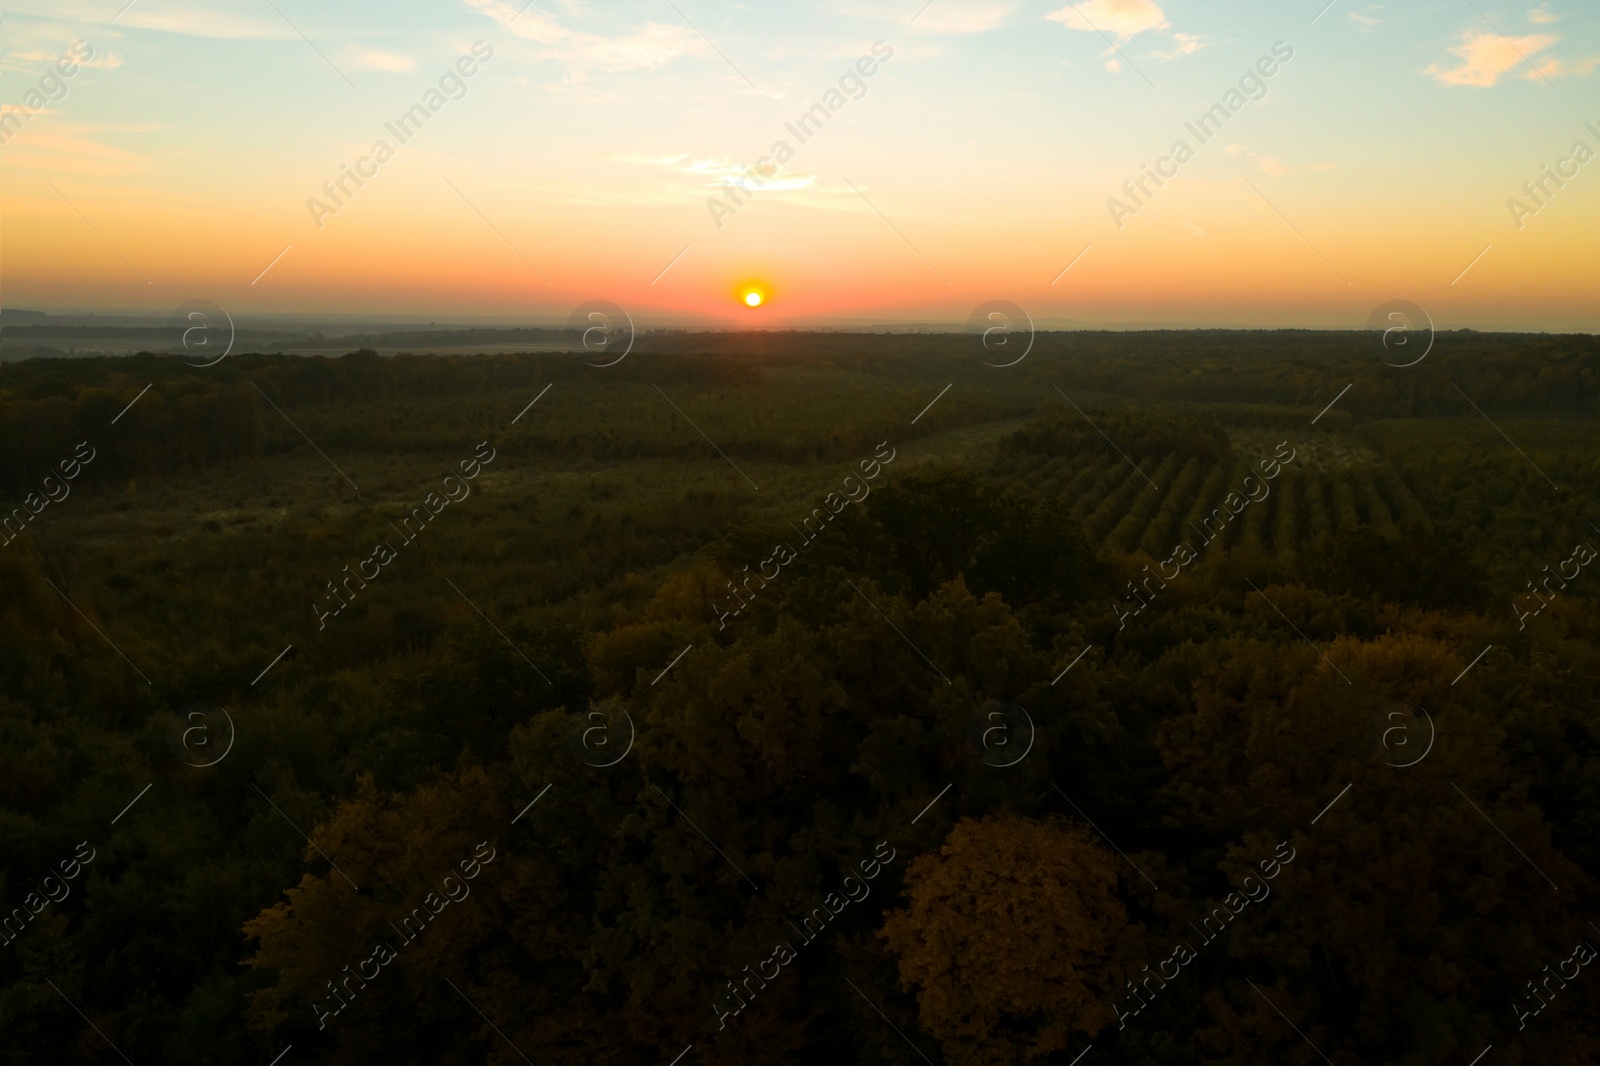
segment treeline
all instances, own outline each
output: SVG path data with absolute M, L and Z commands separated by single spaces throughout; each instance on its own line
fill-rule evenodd
M 705 388 L 750 386 L 759 382 L 759 372 L 747 366 L 699 359 L 665 357 L 599 370 L 576 356 L 424 357 L 381 358 L 362 351 L 339 359 L 239 355 L 202 370 L 170 356 L 31 361 L 7 368 L 0 395 L 0 489 L 12 494 L 28 491 L 82 440 L 101 450 L 96 473 L 121 478 L 207 467 L 304 446 L 303 430 L 320 444 L 390 451 L 397 448 L 468 449 L 491 431 L 490 410 L 461 405 L 470 396 L 508 409 L 502 425 L 549 383 L 626 387 L 651 382 Z M 601 428 L 591 427 L 560 438 L 523 429 L 530 446 L 545 452 L 617 458 L 690 454 L 694 445 L 686 440 L 652 448 L 616 441 L 617 426 Z
M 898 374 L 930 364 L 969 368 L 972 382 L 999 389 L 1024 381 L 1042 397 L 1054 383 L 1063 389 L 1129 397 L 1141 403 L 1184 402 L 1223 406 L 1251 404 L 1309 408 L 1314 415 L 1352 379 L 1356 384 L 1341 405 L 1363 419 L 1471 414 L 1452 382 L 1489 411 L 1600 413 L 1600 339 L 1588 334 L 1522 334 L 1440 331 L 1425 359 L 1411 367 L 1392 366 L 1416 360 L 1429 343 L 1426 333 L 1412 333 L 1404 346 L 1384 348 L 1380 332 L 1194 330 L 1190 331 L 1110 332 L 1086 331 L 1040 332 L 1026 361 L 1004 371 L 983 364 L 992 359 L 973 334 L 853 334 L 849 333 L 665 334 L 640 339 L 649 351 L 755 357 L 770 365 L 824 361 L 842 368 Z
M 318 431 L 351 448 L 456 446 L 474 433 L 463 413 L 484 414 L 550 382 L 604 389 L 686 386 L 717 391 L 755 391 L 772 375 L 800 374 L 795 383 L 830 402 L 770 409 L 807 418 L 753 419 L 717 439 L 727 453 L 790 462 L 845 456 L 892 421 L 862 391 L 878 388 L 913 412 L 953 379 L 960 389 L 904 438 L 1033 411 L 1059 394 L 1136 397 L 1142 402 L 1204 404 L 1230 426 L 1291 424 L 1353 385 L 1326 421 L 1333 428 L 1389 417 L 1478 417 L 1463 394 L 1489 413 L 1574 415 L 1600 413 L 1600 349 L 1592 337 L 1442 333 L 1427 361 L 1403 370 L 1384 365 L 1385 353 L 1370 334 L 1205 331 L 1155 334 L 1041 333 L 1027 361 L 1004 371 L 985 366 L 975 338 L 962 335 L 828 334 L 643 334 L 630 357 L 611 367 L 597 368 L 581 354 L 381 357 L 362 350 L 339 359 L 238 355 L 200 371 L 176 357 L 37 359 L 9 366 L 0 393 L 0 487 L 12 493 L 31 484 L 65 450 L 105 432 L 122 407 L 150 385 L 148 394 L 117 425 L 135 444 L 110 456 L 106 465 L 120 477 L 222 462 L 296 446 L 298 435 L 256 390 L 286 410 L 313 408 Z M 531 424 L 519 428 L 530 449 L 608 459 L 682 455 L 693 441 L 650 440 L 616 404 L 620 394 L 607 401 L 615 415 L 555 433 Z M 1019 451 L 1058 454 L 1094 443 L 1094 430 L 1064 415 L 1009 445 Z M 1148 442 L 1150 450 L 1194 445 L 1207 458 L 1221 445 L 1215 423 L 1184 427 L 1185 438 Z M 1126 432 L 1140 449 L 1152 424 L 1113 422 L 1111 440 Z M 844 428 L 818 441 L 817 424 Z

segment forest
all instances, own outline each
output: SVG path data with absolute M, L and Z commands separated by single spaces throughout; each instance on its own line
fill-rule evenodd
M 1023 362 L 998 368 L 970 334 L 642 333 L 627 358 L 602 368 L 578 353 L 426 354 L 435 333 L 409 335 L 415 355 L 240 353 L 204 368 L 170 355 L 23 359 L 0 373 L 0 1062 L 235 1064 L 1078 1064 L 1597 1066 L 1600 1055 L 1600 667 L 1599 344 L 1592 336 L 1440 332 L 1426 360 L 1398 367 L 1369 332 L 1041 332 Z

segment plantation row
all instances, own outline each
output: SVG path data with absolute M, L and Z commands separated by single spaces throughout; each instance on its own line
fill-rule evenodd
M 1224 504 L 1230 493 L 1244 494 L 1244 479 L 1258 474 L 1254 451 L 1215 459 L 1179 453 L 1135 459 L 1139 470 L 1122 458 L 1098 453 L 1085 457 L 1022 456 L 1012 464 L 1010 489 L 1030 495 L 1056 496 L 1066 503 L 1092 539 L 1119 553 L 1141 552 L 1164 559 L 1180 541 L 1199 548 L 1202 529 L 1210 539 L 1218 523 L 1206 529 L 1204 520 L 1219 508 L 1228 522 L 1212 546 L 1248 546 L 1282 558 L 1295 554 L 1323 535 L 1369 526 L 1386 536 L 1396 536 L 1399 524 L 1408 520 L 1428 523 L 1427 511 L 1398 471 L 1386 463 L 1375 462 L 1318 468 L 1305 462 L 1305 449 L 1269 483 L 1269 496 L 1231 516 Z

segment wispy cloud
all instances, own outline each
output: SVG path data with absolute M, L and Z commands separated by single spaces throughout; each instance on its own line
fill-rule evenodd
M 1385 21 L 1376 14 L 1382 9 L 1376 4 L 1369 4 L 1364 11 L 1353 11 L 1348 14 L 1348 18 L 1363 32 L 1369 32 Z
M 719 189 L 728 181 L 747 177 L 750 167 L 722 157 L 701 159 L 687 155 L 667 156 L 655 156 L 628 154 L 619 154 L 608 157 L 615 161 L 637 165 L 660 167 L 696 179 L 695 184 Z M 795 191 L 813 188 L 817 185 L 818 175 L 814 170 L 783 172 L 763 177 L 760 188 L 763 193 L 771 191 Z
M 1086 0 L 1081 3 L 1073 3 L 1046 15 L 1047 19 L 1058 22 L 1069 29 L 1110 34 L 1124 41 L 1142 32 L 1166 29 L 1169 24 L 1161 7 L 1152 0 Z
M 1256 156 L 1254 160 L 1259 170 L 1272 177 L 1280 177 L 1290 174 L 1297 173 L 1323 171 L 1335 169 L 1335 164 L 1326 162 L 1296 165 L 1287 164 L 1275 157 L 1266 155 Z
M 102 29 L 116 19 L 115 29 L 137 28 L 197 37 L 240 39 L 284 40 L 296 37 L 296 32 L 264 4 L 242 4 L 235 0 L 142 0 L 121 12 L 122 2 L 105 3 L 100 0 L 9 0 L 5 6 L 8 35 L 14 35 L 18 29 L 9 16 L 30 16 L 58 21 L 77 27 L 74 34 L 98 44 Z
M 405 73 L 415 68 L 416 62 L 410 57 L 377 50 L 352 48 L 345 51 L 341 66 L 346 69 L 391 73 Z
M 107 126 L 64 123 L 52 115 L 48 108 L 37 113 L 17 137 L 6 146 L 5 165 L 8 170 L 36 171 L 58 176 L 89 177 L 123 176 L 147 173 L 151 170 L 143 156 L 99 142 L 94 135 L 107 132 L 124 133 L 143 133 L 158 128 L 154 126 Z M 26 113 L 26 109 L 10 105 L 0 106 L 0 115 L 12 112 Z
M 1209 42 L 1199 36 L 1181 32 L 1174 32 L 1171 38 L 1173 43 L 1171 48 L 1144 53 L 1152 58 L 1165 61 L 1175 60 L 1193 54 L 1206 46 Z
M 828 9 L 843 16 L 862 18 L 895 26 L 897 36 L 903 31 L 923 35 L 957 35 L 985 33 L 1001 27 L 1024 6 L 1019 0 L 831 0 Z
M 1162 33 L 1171 27 L 1162 8 L 1153 0 L 1081 0 L 1049 13 L 1044 17 L 1068 29 L 1095 34 L 1108 40 L 1111 45 L 1101 55 L 1103 66 L 1112 73 L 1120 73 L 1124 65 L 1133 61 L 1119 49 L 1137 35 L 1151 31 Z M 1169 35 L 1170 45 L 1143 53 L 1150 58 L 1165 62 L 1191 56 L 1210 43 L 1200 35 L 1176 31 Z
M 5 69 L 12 70 L 26 70 L 30 64 L 53 64 L 63 57 L 63 53 L 52 54 L 44 52 L 31 51 L 10 53 L 6 56 Z M 71 58 L 80 67 L 86 69 L 117 69 L 124 65 L 123 57 L 108 51 L 98 52 L 92 59 Z
M 621 36 L 604 36 L 571 29 L 539 10 L 506 0 L 466 0 L 466 7 L 494 20 L 503 29 L 520 38 L 545 47 L 538 58 L 560 61 L 576 76 L 595 70 L 610 73 L 655 70 L 680 57 L 710 51 L 706 41 L 690 27 L 679 24 L 647 23 L 634 27 Z
M 1263 173 L 1272 177 L 1281 177 L 1292 174 L 1332 170 L 1336 168 L 1335 163 L 1321 162 L 1306 164 L 1289 164 L 1274 156 L 1251 152 L 1241 144 L 1232 143 L 1225 146 L 1224 150 L 1227 155 L 1248 159 Z
M 688 154 L 656 156 L 626 153 L 608 155 L 612 161 L 636 165 L 672 167 L 691 158 Z
M 1587 76 L 1594 72 L 1600 64 L 1600 56 L 1594 56 L 1578 62 L 1568 62 L 1555 57 L 1548 57 L 1535 64 L 1535 70 L 1526 73 L 1521 76 L 1531 79 L 1537 77 L 1578 76 Z
M 1529 10 L 1527 17 L 1529 22 L 1536 25 L 1543 25 L 1558 22 L 1558 16 L 1548 10 L 1547 6 Z
M 1437 61 L 1424 71 L 1443 84 L 1479 87 L 1493 87 L 1502 75 L 1556 44 L 1561 39 L 1553 34 L 1536 34 L 1515 38 L 1507 38 L 1496 32 L 1468 32 L 1459 45 L 1448 50 L 1460 60 L 1454 67 L 1446 67 Z
M 963 2 L 947 2 L 943 0 L 934 0 L 922 14 L 917 17 L 916 28 L 927 33 L 955 35 L 984 33 L 1000 27 L 1020 8 L 1021 4 L 996 0 L 983 0 Z
M 299 36 L 293 28 L 267 8 L 262 8 L 260 14 L 240 12 L 241 5 L 218 6 L 202 3 L 169 2 L 155 6 L 135 4 L 117 21 L 120 26 L 167 32 L 186 36 L 231 39 L 289 40 Z M 95 5 L 105 10 L 91 17 L 90 21 L 108 21 L 116 12 L 117 5 Z

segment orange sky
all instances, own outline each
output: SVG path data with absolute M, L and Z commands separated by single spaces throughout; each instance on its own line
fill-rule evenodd
M 1360 328 L 1374 306 L 1397 297 L 1422 303 L 1442 327 L 1595 329 L 1600 177 L 1574 147 L 1600 148 L 1600 108 L 1584 114 L 1597 13 L 1556 4 L 1504 13 L 1493 32 L 1473 13 L 1420 14 L 1344 4 L 1316 20 L 1262 2 L 1225 13 L 1153 0 L 1090 0 L 1077 7 L 1103 34 L 1075 24 L 1072 9 L 1018 2 L 937 3 L 911 24 L 895 4 L 824 5 L 805 13 L 702 12 L 692 29 L 647 5 L 524 12 L 498 0 L 327 11 L 291 4 L 280 23 L 205 0 L 140 3 L 114 25 L 96 4 L 41 3 L 9 17 L 2 100 L 24 123 L 0 149 L 0 248 L 7 307 L 168 310 L 190 299 L 211 299 L 238 314 L 299 312 L 471 316 L 497 321 L 557 321 L 586 299 L 612 299 L 642 321 L 771 326 L 856 321 L 961 321 L 983 300 L 1013 299 L 1042 324 L 1210 324 Z M 394 152 L 318 226 L 308 205 L 382 139 Z M 723 185 L 783 141 L 792 153 L 761 188 L 733 203 Z M 1181 140 L 1194 152 L 1168 181 L 1129 189 Z M 429 95 L 439 106 L 404 144 L 392 123 Z M 1192 122 L 1219 102 L 1227 125 L 1202 144 Z M 743 282 L 763 283 L 771 298 L 756 312 L 738 303 Z M 815 104 L 826 120 L 802 143 L 794 123 Z M 42 82 L 85 48 L 92 52 L 68 78 Z M 1558 188 L 1543 167 L 1569 174 Z

